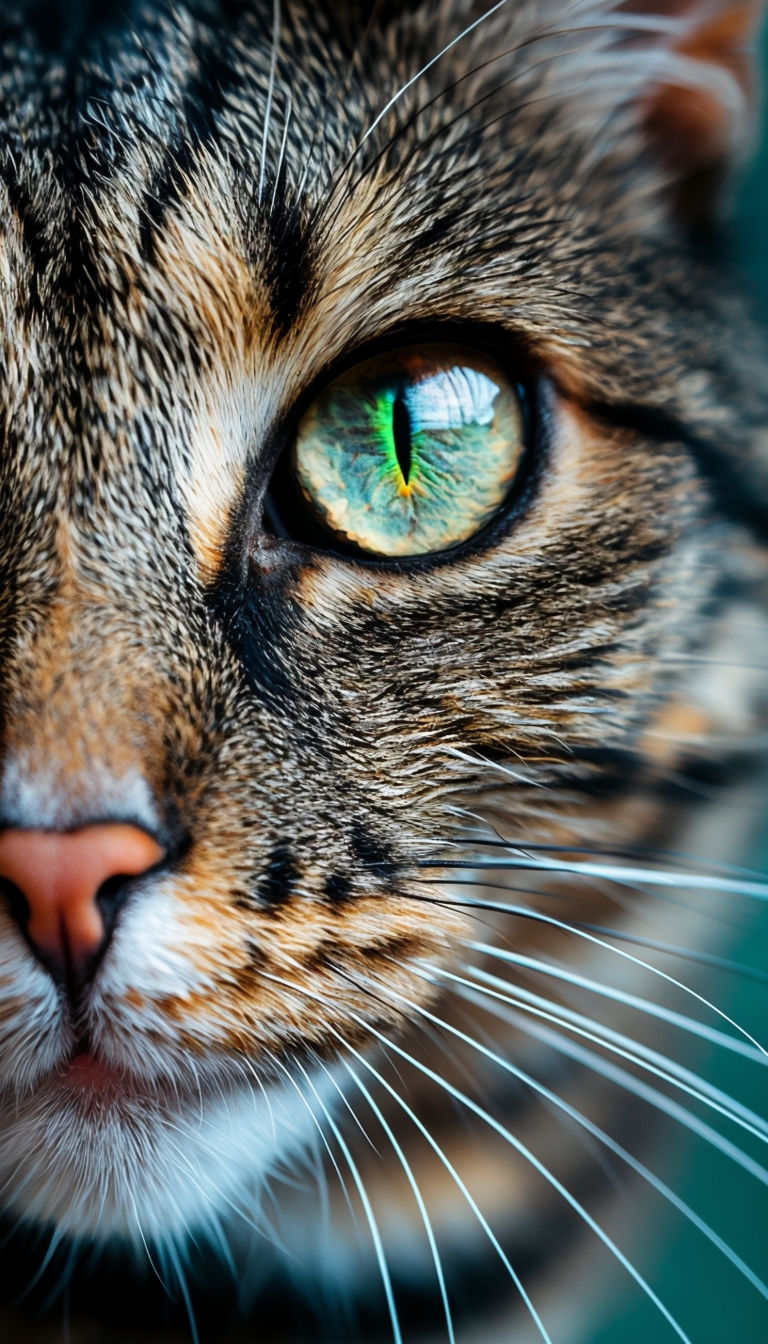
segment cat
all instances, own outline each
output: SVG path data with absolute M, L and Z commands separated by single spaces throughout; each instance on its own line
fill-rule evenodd
M 2 305 L 0 532 L 0 1188 L 5 1220 L 3 1339 L 138 1338 L 595 1342 L 611 1292 L 628 1291 L 646 1338 L 708 1340 L 723 1266 L 740 1340 L 764 1338 L 767 1296 L 744 1210 L 765 1217 L 764 1116 L 739 1089 L 765 1062 L 754 1024 L 730 1014 L 734 930 L 767 893 L 753 863 L 765 714 L 768 419 L 765 343 L 724 255 L 723 209 L 754 127 L 753 41 L 761 7 L 718 0 L 509 0 L 358 4 L 285 0 L 148 0 L 103 6 L 10 1 L 0 18 L 0 301 Z M 699 1147 L 711 1178 L 742 1190 L 743 1235 L 699 1211 L 669 1165 L 677 1136 Z M 650 1259 L 652 1203 L 696 1235 L 696 1270 L 663 1292 Z M 712 1064 L 722 1056 L 742 1072 L 721 1090 Z

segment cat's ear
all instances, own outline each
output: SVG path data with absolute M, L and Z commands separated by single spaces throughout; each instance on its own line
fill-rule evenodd
M 621 9 L 670 20 L 670 28 L 663 41 L 667 58 L 641 100 L 641 114 L 655 150 L 675 175 L 680 202 L 687 213 L 696 215 L 710 208 L 723 178 L 749 147 L 754 132 L 757 88 L 755 47 L 758 30 L 765 11 L 765 0 L 640 0 L 633 0 Z

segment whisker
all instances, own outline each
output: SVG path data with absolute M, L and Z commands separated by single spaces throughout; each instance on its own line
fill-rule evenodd
M 646 999 L 548 962 L 522 954 L 504 950 L 503 959 L 513 965 L 557 980 L 629 1007 L 672 1025 L 763 1066 L 768 1062 L 765 1056 L 757 1052 L 748 1044 L 686 1015 Z M 480 951 L 485 945 L 467 942 L 467 947 L 471 950 Z
M 357 1226 L 358 1221 L 344 1175 L 341 1170 L 322 1126 L 319 1118 L 288 1067 L 284 1062 L 270 1052 L 270 1060 L 274 1067 L 280 1070 L 292 1086 L 312 1119 L 324 1149 L 336 1175 L 352 1222 Z
M 556 844 L 524 841 L 516 842 L 502 835 L 494 829 L 494 834 L 490 837 L 485 830 L 487 823 L 484 818 L 465 809 L 455 807 L 448 810 L 457 816 L 466 816 L 478 823 L 477 833 L 469 833 L 467 839 L 483 848 L 502 849 L 523 855 L 543 853 L 564 853 L 577 855 L 635 859 L 639 856 L 650 855 L 681 864 L 703 867 L 718 873 L 739 875 L 764 881 L 765 873 L 755 869 L 702 857 L 688 852 L 646 845 L 622 845 L 618 847 L 601 845 L 585 846 L 576 842 L 572 844 Z M 458 838 L 446 838 L 438 843 L 465 851 L 466 841 L 463 836 Z
M 293 110 L 293 101 L 292 94 L 288 90 L 287 103 L 281 142 L 275 174 L 275 178 L 269 210 L 271 216 L 274 212 L 285 158 L 289 129 L 291 122 Z
M 668 973 L 621 948 L 616 947 L 583 928 L 527 907 L 478 900 L 430 898 L 424 898 L 410 894 L 409 899 L 425 899 L 454 908 L 482 909 L 496 911 L 526 919 L 552 927 L 580 938 L 638 966 L 689 995 L 705 1006 L 732 1027 L 762 1054 L 768 1056 L 768 1050 L 740 1024 L 700 993 Z
M 768 1186 L 768 1170 L 743 1150 L 681 1104 L 620 1066 L 558 1032 L 496 1002 L 484 998 L 482 990 L 466 992 L 457 988 L 456 994 L 504 1021 L 529 1036 L 551 1046 L 559 1053 L 571 1058 L 625 1090 L 695 1134 L 763 1185 Z
M 648 1182 L 700 1230 L 752 1284 L 762 1296 L 768 1299 L 768 1286 L 715 1231 L 712 1227 L 664 1182 L 620 1144 L 557 1094 L 519 1067 L 462 1030 L 425 1008 L 413 1005 L 419 1015 L 481 1053 L 485 1057 L 538 1093 L 617 1155 Z M 440 976 L 438 968 L 430 968 Z
M 148 1264 L 167 1296 L 171 1298 L 172 1294 L 166 1281 L 156 1263 L 146 1239 L 139 1214 L 138 1208 L 132 1188 L 128 1185 L 126 1189 L 126 1194 L 132 1209 L 137 1230 Z
M 295 1064 L 302 1074 L 324 1116 L 330 1130 L 344 1157 L 356 1188 L 368 1223 L 386 1299 L 394 1344 L 402 1344 L 402 1335 L 386 1255 L 378 1226 L 364 1182 L 350 1150 L 339 1128 L 319 1094 L 303 1065 L 297 1060 Z
M 583 1205 L 539 1158 L 518 1138 L 474 1100 L 441 1076 L 395 1041 L 390 1039 L 370 1024 L 365 1024 L 369 1032 L 379 1040 L 388 1051 L 393 1051 L 486 1124 L 512 1147 L 561 1196 L 605 1246 L 639 1286 L 681 1340 L 688 1344 L 692 1344 L 691 1340 L 642 1274 Z M 419 1006 L 403 999 L 415 1013 Z
M 750 926 L 703 907 L 700 895 L 696 902 L 668 896 L 664 889 L 649 892 L 629 885 L 620 887 L 615 892 L 607 882 L 590 879 L 593 888 L 627 915 L 634 916 L 641 911 L 644 898 L 652 897 L 664 901 L 675 908 L 695 913 L 699 918 L 705 917 L 726 929 L 742 934 L 751 932 Z M 424 881 L 426 886 L 447 885 L 452 888 L 466 887 L 497 891 L 562 903 L 570 900 L 570 893 L 565 890 L 547 890 L 539 885 L 533 886 L 487 881 L 481 877 L 466 878 L 452 877 L 443 879 L 435 878 Z M 573 919 L 573 926 L 597 933 L 606 933 L 627 941 L 635 941 L 635 935 L 624 937 L 623 932 Z M 743 967 L 743 973 L 762 980 L 765 974 L 754 968 Z M 698 959 L 697 949 L 690 949 L 690 959 Z M 655 940 L 648 940 L 649 947 L 655 945 Z M 715 963 L 724 960 L 715 956 Z M 734 967 L 737 963 L 727 963 Z
M 366 1058 L 340 1036 L 336 1030 L 332 1029 L 335 1036 L 343 1042 L 344 1046 L 389 1094 L 417 1128 L 443 1165 L 470 1208 L 515 1285 L 528 1312 L 545 1344 L 553 1343 L 520 1279 L 485 1217 L 455 1168 L 431 1133 L 404 1099 Z
M 187 1317 L 193 1344 L 200 1344 L 196 1319 L 185 1271 L 179 1254 L 175 1246 L 169 1242 L 165 1249 L 181 1293 Z
M 507 0 L 497 0 L 497 2 L 453 38 L 433 57 L 427 62 L 409 79 L 403 84 L 378 113 L 360 138 L 349 160 L 351 161 L 367 141 L 388 113 L 405 94 L 415 84 L 445 55 L 495 13 L 506 5 Z
M 281 5 L 280 0 L 273 0 L 273 25 L 267 93 L 264 116 L 257 200 L 261 206 L 266 175 L 267 147 L 272 114 L 278 54 L 280 42 L 281 20 Z
M 455 1344 L 455 1335 L 443 1268 L 431 1221 L 420 1188 L 401 1146 L 380 1108 L 365 1085 L 347 1060 L 342 1060 L 349 1075 L 368 1103 L 390 1142 L 411 1189 L 419 1211 L 428 1241 L 440 1292 L 449 1340 L 449 1344 Z M 345 1100 L 342 1089 L 332 1079 L 340 1095 Z
M 494 976 L 479 969 L 471 968 L 483 983 L 446 970 L 441 973 L 442 978 L 453 981 L 510 1004 L 522 1011 L 555 1023 L 623 1058 L 689 1095 L 739 1126 L 758 1140 L 768 1143 L 768 1122 L 705 1080 L 701 1080 L 678 1063 L 596 1020 Z
M 768 900 L 768 884 L 697 874 L 692 882 L 691 875 L 650 868 L 637 868 L 580 861 L 572 862 L 557 859 L 511 858 L 500 859 L 469 855 L 460 860 L 445 859 L 433 862 L 420 859 L 419 866 L 426 869 L 433 868 L 468 869 L 476 871 L 535 871 L 608 880 L 626 886 L 653 886 L 674 888 L 693 887 L 698 891 L 714 892 L 720 894 L 745 896 L 753 899 Z
M 329 1017 L 327 1028 L 349 1054 L 353 1056 L 377 1081 L 388 1092 L 417 1128 L 448 1172 L 472 1211 L 508 1273 L 545 1344 L 553 1343 L 518 1275 L 485 1217 L 463 1181 L 431 1133 L 404 1099 L 361 1053 L 334 1028 Z M 280 976 L 261 971 L 262 977 L 282 985 L 302 994 L 314 1001 L 328 1005 L 320 996 Z

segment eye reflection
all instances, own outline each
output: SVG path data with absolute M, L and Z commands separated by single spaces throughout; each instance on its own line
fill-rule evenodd
M 326 529 L 365 552 L 387 556 L 407 556 L 442 551 L 476 534 L 501 506 L 518 471 L 523 453 L 522 416 L 517 390 L 506 374 L 486 355 L 457 346 L 437 345 L 395 351 L 358 365 L 324 390 L 305 414 L 299 426 L 293 456 L 295 474 L 304 497 Z

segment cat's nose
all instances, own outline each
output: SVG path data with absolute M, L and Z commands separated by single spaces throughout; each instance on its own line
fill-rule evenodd
M 127 882 L 147 872 L 163 859 L 164 852 L 154 836 L 130 824 L 106 823 L 87 826 L 70 832 L 10 829 L 0 833 L 0 879 L 11 884 L 14 910 L 40 960 L 62 983 L 80 985 L 89 978 L 103 951 Z

